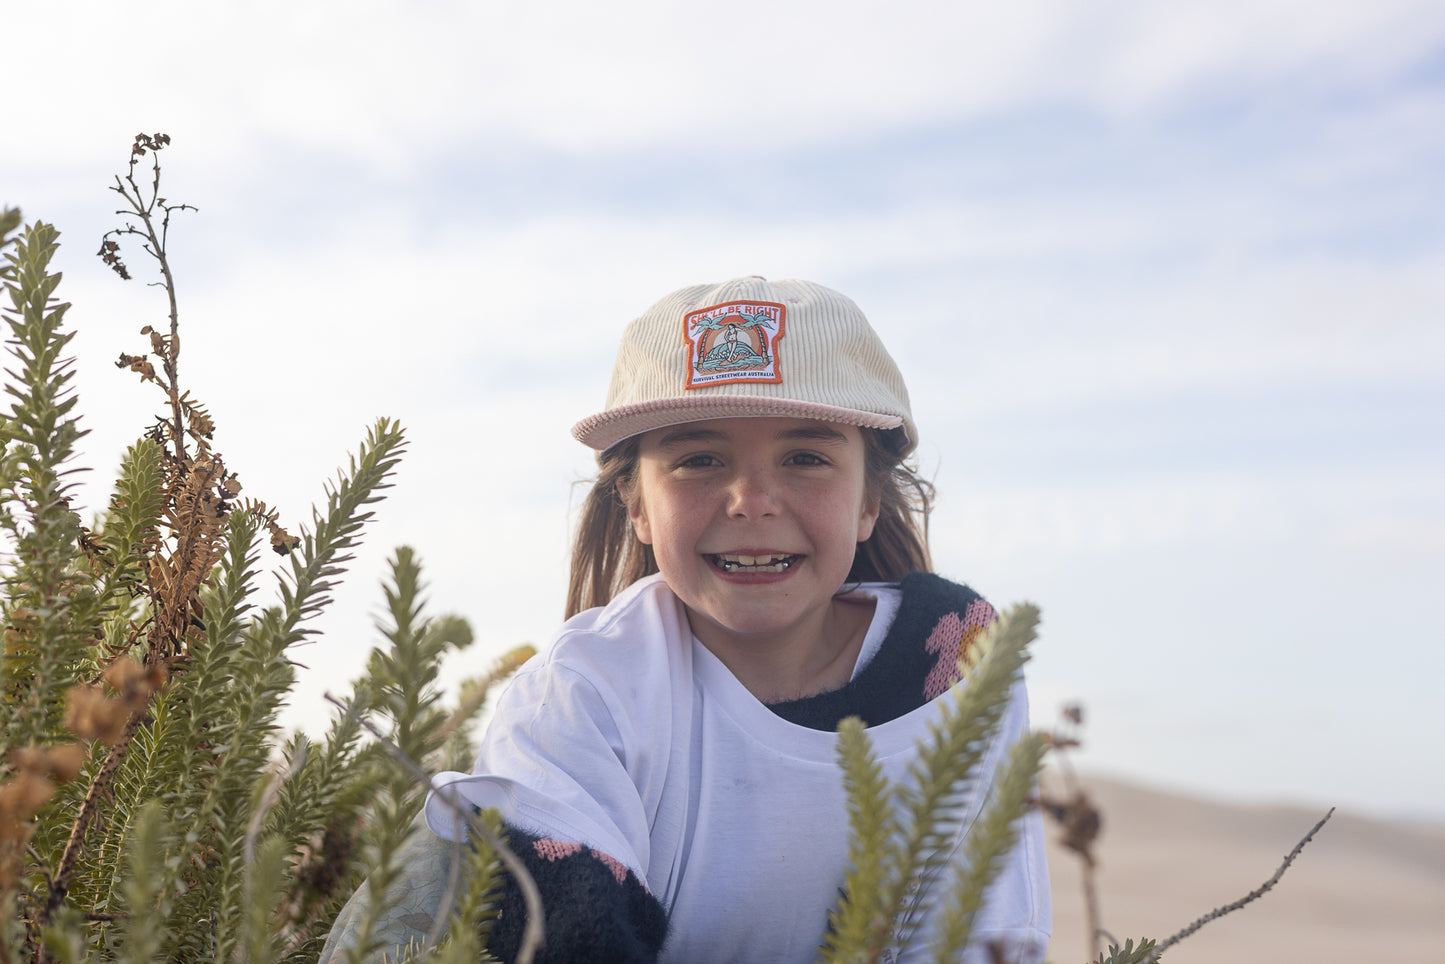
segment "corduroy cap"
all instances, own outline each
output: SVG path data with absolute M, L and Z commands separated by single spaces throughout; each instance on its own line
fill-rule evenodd
M 826 287 L 800 280 L 769 281 L 753 275 L 721 283 L 690 286 L 669 294 L 626 328 L 619 347 L 604 410 L 577 423 L 572 430 L 576 438 L 599 452 L 636 434 L 670 425 L 715 418 L 746 416 L 801 417 L 880 429 L 900 457 L 913 450 L 918 438 L 901 373 L 855 302 Z

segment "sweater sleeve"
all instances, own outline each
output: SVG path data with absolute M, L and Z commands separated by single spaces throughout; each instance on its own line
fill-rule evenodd
M 507 828 L 508 843 L 537 883 L 544 911 L 545 943 L 534 959 L 537 964 L 583 964 L 587 962 L 614 962 L 618 964 L 651 964 L 656 961 L 666 934 L 667 923 L 664 909 L 632 872 L 615 859 L 583 845 L 543 838 L 511 826 Z M 497 911 L 488 940 L 488 949 L 503 962 L 514 962 L 521 946 L 526 920 L 526 904 L 514 878 L 508 872 L 493 903 Z
M 425 808 L 430 828 L 448 839 L 464 839 L 467 833 L 456 808 L 496 809 L 509 826 L 525 828 L 541 837 L 582 844 L 617 860 L 640 877 L 647 873 L 650 820 L 631 767 L 642 766 L 647 753 L 642 740 L 624 729 L 602 695 L 584 676 L 562 666 L 515 678 L 500 700 L 483 737 L 474 773 L 442 772 L 433 779 L 433 789 Z
M 649 892 L 645 876 L 651 854 L 650 809 L 638 789 L 650 760 L 657 757 L 648 740 L 633 732 L 633 724 L 589 678 L 566 665 L 538 663 L 515 678 L 502 696 L 483 739 L 474 773 L 439 773 L 427 809 L 431 828 L 446 838 L 463 839 L 467 831 L 456 824 L 455 807 L 495 808 L 506 825 L 509 844 L 539 886 L 547 941 L 535 960 L 540 964 L 589 961 L 637 964 L 656 961 L 667 931 L 667 913 L 658 897 Z M 504 963 L 514 960 L 521 946 L 527 915 L 521 891 L 509 873 L 504 875 L 487 946 Z
M 543 903 L 546 944 L 534 958 L 535 964 L 580 964 L 600 961 L 621 964 L 654 964 L 666 934 L 666 913 L 633 873 L 612 858 L 583 846 L 539 837 L 508 825 L 506 840 L 538 885 Z M 400 854 L 400 873 L 391 890 L 385 914 L 374 924 L 372 933 L 379 946 L 369 961 L 397 961 L 407 947 L 427 947 L 454 908 L 455 894 L 450 882 L 459 847 L 420 826 Z M 503 873 L 491 900 L 496 912 L 487 942 L 490 953 L 507 964 L 517 959 L 527 919 L 525 901 L 511 873 Z M 371 897 L 368 883 L 356 891 L 336 919 L 320 957 L 321 964 L 336 964 L 357 946 Z

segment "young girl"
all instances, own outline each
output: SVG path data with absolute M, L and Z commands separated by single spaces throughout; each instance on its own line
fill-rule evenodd
M 573 554 L 567 621 L 555 641 L 518 673 L 500 698 L 472 774 L 445 773 L 434 781 L 477 808 L 497 807 L 542 893 L 547 940 L 538 961 L 809 962 L 815 960 L 846 869 L 849 824 L 834 731 L 842 718 L 861 716 L 887 776 L 900 780 L 936 713 L 935 699 L 958 679 L 957 659 L 995 614 L 978 594 L 931 574 L 926 535 L 929 488 L 903 464 L 918 440 L 902 378 L 872 328 L 851 300 L 816 284 L 751 277 L 675 291 L 633 322 L 622 337 L 605 409 L 575 425 L 575 437 L 598 451 L 600 473 L 585 503 Z M 975 924 L 973 960 L 988 961 L 990 942 L 1010 961 L 1041 961 L 1049 933 L 1049 901 L 1041 822 L 1031 816 Z M 1028 724 L 1021 682 L 965 805 L 966 823 L 981 809 L 994 764 Z M 506 884 L 489 949 L 509 962 L 519 947 L 525 915 L 517 887 Z M 440 837 L 460 840 L 466 829 L 434 791 L 425 816 Z M 922 888 L 912 912 L 924 921 L 903 959 L 928 948 L 928 892 Z

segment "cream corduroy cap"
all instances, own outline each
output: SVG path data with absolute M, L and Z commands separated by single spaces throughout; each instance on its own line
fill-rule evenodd
M 630 324 L 621 338 L 604 411 L 577 422 L 572 434 L 598 452 L 634 435 L 665 426 L 713 418 L 745 416 L 804 417 L 883 430 L 892 447 L 901 457 L 914 449 L 918 438 L 901 373 L 854 301 L 826 287 L 800 280 L 769 281 L 756 275 L 720 283 L 686 287 L 667 296 Z

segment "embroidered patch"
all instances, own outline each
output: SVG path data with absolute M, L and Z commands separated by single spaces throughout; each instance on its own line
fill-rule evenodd
M 690 389 L 743 382 L 779 383 L 783 380 L 777 356 L 778 342 L 784 334 L 786 309 L 782 304 L 758 301 L 735 301 L 704 308 L 685 314 L 683 322 L 684 335 L 689 351 L 688 379 L 685 388 Z

